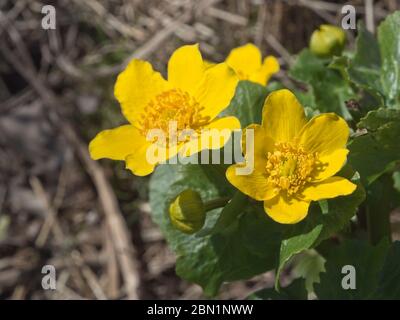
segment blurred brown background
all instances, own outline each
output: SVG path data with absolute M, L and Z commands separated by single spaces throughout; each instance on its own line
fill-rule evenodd
M 170 54 L 181 44 L 199 42 L 205 58 L 221 62 L 232 48 L 251 41 L 259 46 L 264 55 L 273 54 L 279 57 L 283 70 L 292 62 L 292 56 L 306 46 L 313 30 L 322 23 L 340 24 L 342 5 L 349 4 L 355 5 L 358 18 L 364 19 L 367 13 L 375 25 L 390 12 L 400 9 L 400 0 L 356 1 L 198 0 L 70 0 L 48 1 L 24 0 L 0 0 L 0 299 L 118 299 L 133 298 L 174 299 L 203 298 L 201 288 L 176 277 L 174 269 L 175 260 L 158 229 L 150 219 L 147 191 L 148 178 L 135 177 L 125 170 L 123 164 L 105 160 L 94 162 L 88 157 L 87 144 L 100 129 L 111 128 L 125 122 L 113 94 L 113 86 L 117 74 L 132 57 L 147 59 L 163 74 Z M 273 274 L 269 273 L 250 280 L 224 286 L 220 298 L 244 298 L 249 292 L 273 284 Z M 41 268 L 47 264 L 54 265 L 57 272 L 57 290 L 43 290 Z M 56 30 L 41 29 L 42 7 L 51 3 L 56 9 Z M 287 78 L 282 71 L 275 79 L 285 82 Z M 352 30 L 349 34 L 350 42 L 356 34 Z

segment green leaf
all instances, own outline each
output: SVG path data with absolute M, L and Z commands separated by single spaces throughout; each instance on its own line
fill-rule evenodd
M 163 165 L 158 167 L 150 182 L 150 201 L 152 208 L 153 219 L 159 225 L 171 247 L 177 256 L 177 273 L 182 277 L 190 281 L 200 284 L 208 295 L 216 294 L 220 285 L 224 282 L 248 278 L 271 269 L 277 265 L 279 252 L 280 270 L 285 262 L 293 255 L 314 246 L 346 225 L 363 198 L 363 191 L 359 188 L 352 195 L 345 197 L 340 197 L 328 201 L 328 212 L 322 215 L 316 202 L 305 221 L 299 224 L 287 226 L 276 223 L 265 214 L 261 202 L 245 202 L 246 206 L 238 211 L 229 206 L 224 215 L 219 215 L 217 210 L 208 214 L 205 228 L 212 231 L 204 234 L 186 235 L 176 230 L 170 223 L 167 210 L 171 201 L 182 191 L 189 188 L 199 192 L 204 200 L 210 200 L 217 197 L 228 195 L 232 196 L 232 192 L 221 186 L 215 184 L 206 172 L 210 169 L 206 166 L 192 165 Z M 240 193 L 236 193 L 232 204 L 242 203 L 246 197 Z M 284 241 L 281 240 L 284 233 Z
M 294 280 L 288 287 L 282 288 L 279 292 L 272 288 L 268 288 L 260 290 L 250 295 L 247 299 L 252 300 L 307 300 L 307 291 L 305 288 L 305 283 L 304 279 L 299 278 Z
M 396 122 L 400 121 L 400 112 L 399 110 L 395 110 L 383 108 L 378 109 L 378 110 L 370 112 L 365 116 L 367 117 L 362 118 L 358 126 L 361 128 L 365 128 L 371 131 L 375 131 L 379 129 L 381 127 L 387 124 L 392 122 Z
M 222 116 L 234 116 L 238 118 L 241 124 L 242 128 L 244 128 L 253 123 L 261 123 L 262 115 L 262 110 L 265 99 L 270 91 L 264 86 L 248 81 L 240 81 L 236 89 L 235 95 L 227 109 L 223 111 Z
M 308 84 L 309 88 L 314 96 L 315 104 L 318 109 L 322 112 L 334 112 L 341 115 L 347 119 L 351 119 L 351 116 L 346 107 L 346 101 L 354 97 L 354 93 L 350 87 L 342 77 L 338 71 L 328 67 L 328 60 L 319 58 L 313 54 L 308 49 L 304 49 L 297 58 L 295 63 L 289 72 L 290 76 L 299 81 Z
M 319 237 L 321 233 L 323 226 L 322 224 L 316 224 L 310 231 L 306 231 L 302 228 L 294 224 L 292 228 L 294 235 L 291 235 L 282 241 L 280 248 L 279 265 L 277 270 L 276 283 L 277 288 L 279 283 L 280 274 L 284 266 L 289 259 L 293 256 L 307 249 L 311 248 L 316 241 Z
M 240 120 L 242 128 L 244 128 L 253 123 L 257 123 L 260 124 L 262 120 L 262 111 L 266 97 L 272 92 L 281 89 L 285 88 L 280 82 L 274 81 L 269 83 L 266 87 L 259 84 L 248 81 L 240 81 L 236 89 L 235 95 L 227 109 L 222 112 L 221 116 L 235 116 Z M 316 108 L 313 94 L 294 89 L 292 90 L 301 103 L 305 108 L 307 117 L 310 118 L 320 112 Z
M 382 67 L 381 80 L 384 92 L 387 98 L 387 106 L 400 108 L 400 31 L 400 11 L 397 11 L 387 17 L 380 25 L 378 29 L 378 38 L 382 60 Z
M 400 204 L 400 199 L 393 185 L 392 175 L 386 174 L 380 177 L 366 188 L 367 194 L 366 200 L 364 205 L 367 218 L 367 227 L 370 242 L 373 244 L 379 243 L 383 238 L 390 237 L 391 234 L 390 217 L 391 212 Z
M 317 251 L 313 250 L 307 250 L 293 259 L 296 260 L 292 263 L 294 264 L 293 272 L 296 277 L 301 277 L 305 279 L 305 285 L 308 292 L 309 293 L 313 292 L 314 283 L 320 283 L 320 273 L 325 271 L 324 264 L 325 264 L 325 260 Z
M 374 295 L 374 298 L 379 299 L 400 299 L 400 242 L 398 241 L 393 243 L 386 257 L 380 276 L 378 287 Z
M 268 94 L 272 92 L 277 90 L 284 89 L 285 87 L 281 82 L 277 81 L 269 81 L 266 87 Z
M 360 22 L 358 26 L 358 33 L 356 41 L 356 47 L 354 56 L 352 58 L 344 56 L 334 58 L 330 65 L 330 67 L 341 72 L 344 79 L 359 88 L 365 90 L 375 98 L 374 101 L 369 103 L 371 107 L 375 108 L 384 105 L 383 91 L 381 83 L 381 58 L 378 43 L 373 34 L 367 30 L 363 22 Z M 362 107 L 366 107 L 364 104 Z
M 354 56 L 344 56 L 335 58 L 330 65 L 331 68 L 339 70 L 342 74 L 343 78 L 353 85 L 364 90 L 375 98 L 374 102 L 369 102 L 369 107 L 381 107 L 386 106 L 396 108 L 400 108 L 400 34 L 398 31 L 400 28 L 400 12 L 395 12 L 387 17 L 381 24 L 378 29 L 378 42 L 375 38 L 365 27 L 364 23 L 360 22 L 358 26 L 358 33 L 356 43 L 356 48 Z
M 226 188 L 226 182 L 215 183 L 215 172 L 210 173 L 210 166 L 190 165 L 161 165 L 156 170 L 150 181 L 150 201 L 152 208 L 153 219 L 160 227 L 177 258 L 176 272 L 183 278 L 201 285 L 207 295 L 215 295 L 223 282 L 245 279 L 271 269 L 277 265 L 279 260 L 279 271 L 287 260 L 293 255 L 316 245 L 321 241 L 343 228 L 354 214 L 356 208 L 363 199 L 364 195 L 362 188 L 358 188 L 351 196 L 341 197 L 327 201 L 327 212 L 323 214 L 316 203 L 311 207 L 309 215 L 304 222 L 294 225 L 282 225 L 275 222 L 266 215 L 261 202 L 248 202 L 243 194 L 237 192 L 225 211 L 224 215 L 220 214 L 221 210 L 216 210 L 207 214 L 205 230 L 212 230 L 193 235 L 186 235 L 176 230 L 169 221 L 168 212 L 169 205 L 176 195 L 188 188 L 199 192 L 205 201 L 222 196 L 233 196 L 232 190 Z M 237 205 L 241 210 L 234 210 Z
M 314 95 L 310 92 L 305 92 L 298 90 L 294 90 L 291 92 L 293 92 L 303 107 L 304 107 L 306 115 L 307 118 L 310 119 L 314 116 L 319 114 L 320 113 L 318 109 L 317 108 Z
M 370 112 L 361 120 L 358 126 L 362 129 L 368 129 L 366 134 L 355 137 L 349 146 L 350 151 L 348 159 L 353 168 L 358 171 L 364 184 L 369 184 L 376 180 L 379 176 L 388 171 L 393 170 L 400 159 L 400 145 L 399 141 L 400 133 L 400 110 L 382 108 Z
M 327 261 L 325 265 L 326 272 L 321 274 L 320 279 L 320 283 L 315 285 L 317 297 L 321 299 L 400 299 L 400 242 L 398 241 L 390 245 L 387 240 L 382 240 L 377 246 L 372 246 L 365 242 L 357 240 L 347 240 L 339 246 L 330 250 L 327 256 Z M 349 264 L 355 268 L 355 289 L 349 289 L 345 290 L 342 286 L 342 281 L 347 273 L 342 273 L 342 267 Z
M 245 206 L 248 205 L 248 197 L 239 191 L 237 191 L 231 200 L 222 210 L 220 215 L 213 228 L 200 235 L 207 235 L 219 233 L 225 233 L 235 229 L 237 226 L 239 215 L 245 210 Z
M 351 181 L 356 184 L 357 188 L 351 195 L 347 196 L 338 197 L 333 199 L 327 200 L 328 207 L 328 211 L 326 214 L 318 215 L 316 218 L 316 223 L 322 223 L 323 227 L 321 233 L 319 237 L 314 245 L 314 247 L 320 243 L 324 240 L 328 238 L 347 227 L 351 219 L 356 213 L 359 206 L 365 199 L 365 191 L 357 175 Z M 342 175 L 349 179 L 349 177 Z
M 399 193 L 400 191 L 400 171 L 398 171 L 393 173 L 394 187 Z
M 176 195 L 185 189 L 189 188 L 199 192 L 204 200 L 210 200 L 219 196 L 233 195 L 222 187 L 215 184 L 206 172 L 209 168 L 199 165 L 162 165 L 157 168 L 150 181 L 150 202 L 152 209 L 152 218 L 160 227 L 170 246 L 177 256 L 176 269 L 177 274 L 188 281 L 194 282 L 202 286 L 206 295 L 215 295 L 223 282 L 249 278 L 260 273 L 270 270 L 277 264 L 277 255 L 281 239 L 281 226 L 267 217 L 261 207 L 254 208 L 249 206 L 237 216 L 235 225 L 229 232 L 217 233 L 204 236 L 184 234 L 174 229 L 169 220 L 168 211 L 169 205 Z M 219 215 L 220 210 L 216 210 L 207 214 L 206 228 L 213 228 Z
M 355 73 L 353 78 L 372 87 L 379 89 L 380 85 L 379 75 L 381 66 L 381 60 L 378 42 L 377 41 L 372 33 L 367 30 L 364 23 L 360 22 L 358 26 L 358 33 L 356 41 L 356 49 L 354 58 L 351 62 L 351 66 Z
M 320 275 L 320 283 L 315 285 L 315 292 L 319 299 L 365 299 L 372 298 L 375 291 L 378 286 L 380 269 L 382 269 L 389 242 L 383 240 L 378 246 L 372 246 L 365 242 L 357 240 L 346 240 L 342 245 L 331 248 L 326 257 L 327 260 L 325 266 L 326 272 Z M 349 273 L 342 273 L 342 268 L 347 265 L 355 267 L 355 289 L 344 289 L 342 286 L 342 280 Z

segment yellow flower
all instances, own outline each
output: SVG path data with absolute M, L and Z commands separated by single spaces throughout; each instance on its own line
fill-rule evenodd
M 323 114 L 316 116 L 307 122 L 303 108 L 292 93 L 288 90 L 284 89 L 271 93 L 267 98 L 263 107 L 262 124 L 251 124 L 248 129 L 254 129 L 254 171 L 249 175 L 236 175 L 236 168 L 244 166 L 240 164 L 230 166 L 226 173 L 227 178 L 234 186 L 247 195 L 259 201 L 264 201 L 264 211 L 274 220 L 280 223 L 292 224 L 300 221 L 306 217 L 310 202 L 351 194 L 356 189 L 356 185 L 344 178 L 335 175 L 345 164 L 348 152 L 346 145 L 349 135 L 349 129 L 347 123 L 340 117 L 332 113 Z M 250 155 L 245 154 L 245 158 L 249 159 Z
M 262 62 L 262 56 L 260 51 L 255 45 L 251 44 L 246 44 L 246 45 L 233 49 L 227 57 L 226 62 L 230 67 L 234 69 L 238 76 L 240 80 L 248 80 L 262 85 L 266 85 L 272 75 L 278 72 L 280 68 L 278 61 L 275 57 L 271 56 L 267 56 Z
M 228 135 L 235 129 L 240 129 L 240 122 L 234 117 L 215 118 L 219 113 L 228 106 L 234 94 L 238 79 L 232 69 L 225 63 L 217 64 L 211 67 L 206 66 L 197 45 L 188 45 L 175 50 L 168 63 L 168 80 L 164 79 L 161 74 L 153 70 L 151 64 L 145 61 L 134 59 L 118 77 L 115 86 L 114 93 L 121 106 L 123 114 L 130 123 L 117 128 L 100 132 L 90 143 L 89 148 L 92 159 L 106 158 L 126 161 L 126 167 L 136 175 L 143 176 L 151 173 L 157 163 L 148 160 L 148 149 L 154 147 L 159 162 L 166 160 L 185 150 L 185 157 L 205 149 L 214 149 L 222 147 L 227 140 L 221 138 L 218 145 L 208 145 L 200 142 L 202 137 L 207 131 L 229 129 L 224 131 Z M 192 130 L 197 135 L 185 136 L 184 142 L 169 136 L 170 123 L 176 123 L 176 136 L 183 134 L 185 130 Z M 167 137 L 163 143 L 157 138 L 149 139 L 148 135 L 153 129 L 157 129 L 163 131 Z

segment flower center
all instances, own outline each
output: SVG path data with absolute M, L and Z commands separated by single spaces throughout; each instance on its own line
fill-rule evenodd
M 200 111 L 204 109 L 197 101 L 186 92 L 179 89 L 172 89 L 159 94 L 152 100 L 148 104 L 144 109 L 139 122 L 141 133 L 146 136 L 149 130 L 156 129 L 162 130 L 166 138 L 167 145 L 174 139 L 179 136 L 183 130 L 188 129 L 197 130 L 209 122 L 208 117 L 201 116 Z M 173 133 L 174 137 L 170 136 L 172 127 Z
M 319 163 L 317 159 L 317 153 L 307 153 L 302 147 L 295 147 L 289 143 L 277 143 L 275 146 L 275 150 L 273 153 L 269 152 L 266 167 L 269 182 L 271 183 L 280 190 L 285 190 L 290 195 L 291 195 L 299 191 L 299 189 L 303 187 L 305 183 L 310 181 L 314 170 L 318 169 Z

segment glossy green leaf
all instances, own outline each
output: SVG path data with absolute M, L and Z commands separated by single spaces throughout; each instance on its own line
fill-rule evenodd
M 400 133 L 400 111 L 391 109 L 382 108 L 377 110 L 369 112 L 360 122 L 358 126 L 362 129 L 366 129 L 368 133 L 355 137 L 349 146 L 350 151 L 349 156 L 349 162 L 355 170 L 359 172 L 362 180 L 365 184 L 369 184 L 376 180 L 381 175 L 386 172 L 394 169 L 400 160 L 400 145 L 399 141 Z
M 358 33 L 356 41 L 356 49 L 354 58 L 349 60 L 347 65 L 344 71 L 347 72 L 347 76 L 350 81 L 373 95 L 376 99 L 376 105 L 373 107 L 382 106 L 384 104 L 380 74 L 381 72 L 381 60 L 378 43 L 373 34 L 370 33 L 366 28 L 363 22 L 360 22 L 358 26 Z
M 400 31 L 400 11 L 397 11 L 387 17 L 380 25 L 378 29 L 378 39 L 380 47 L 380 52 L 382 60 L 382 69 L 381 78 L 383 90 L 387 98 L 387 106 L 400 108 Z
M 366 188 L 367 194 L 366 200 L 364 205 L 367 218 L 368 233 L 370 242 L 373 244 L 379 243 L 383 238 L 390 237 L 391 232 L 390 219 L 390 214 L 396 207 L 400 205 L 400 198 L 394 188 L 393 183 L 392 176 L 388 174 L 385 174 L 381 176 Z
M 400 191 L 400 171 L 396 171 L 398 172 L 394 172 L 393 175 L 394 187 L 399 193 Z
M 380 274 L 379 283 L 377 288 L 374 294 L 374 298 L 379 299 L 400 299 L 400 242 L 398 241 L 393 243 L 388 252 L 386 256 L 384 264 Z
M 358 33 L 357 35 L 355 55 L 350 64 L 352 77 L 357 83 L 363 84 L 368 87 L 381 91 L 380 76 L 381 60 L 378 43 L 374 35 L 367 30 L 364 23 L 360 22 L 357 29 Z
M 176 273 L 183 278 L 201 285 L 207 295 L 215 295 L 223 282 L 248 278 L 271 269 L 276 265 L 281 236 L 281 226 L 267 217 L 263 211 L 249 206 L 238 215 L 233 228 L 227 233 L 215 233 L 204 236 L 183 234 L 175 229 L 170 223 L 167 211 L 170 203 L 174 197 L 182 191 L 188 188 L 198 191 L 205 201 L 223 195 L 232 195 L 215 185 L 205 173 L 205 167 L 198 165 L 162 165 L 157 168 L 150 181 L 150 199 L 153 220 L 159 225 L 173 251 L 177 255 Z M 212 228 L 215 224 L 221 210 L 216 210 L 207 214 L 206 228 Z
M 280 247 L 279 262 L 277 273 L 276 282 L 277 287 L 281 271 L 288 260 L 295 255 L 303 251 L 312 247 L 319 237 L 321 233 L 323 226 L 321 223 L 316 223 L 309 231 L 304 230 L 301 226 L 297 225 L 289 226 L 289 236 L 284 239 L 283 240 Z
M 389 109 L 383 108 L 381 108 L 375 111 L 371 112 L 370 112 L 362 119 L 361 120 L 358 126 L 361 128 L 365 128 L 371 131 L 375 131 L 379 129 L 381 127 L 386 125 L 387 123 L 396 122 L 400 121 L 400 111 L 396 110 Z
M 344 56 L 335 58 L 330 65 L 331 68 L 339 70 L 342 74 L 342 77 L 357 87 L 366 91 L 375 98 L 374 102 L 370 102 L 368 107 L 374 107 L 374 108 L 386 106 L 396 108 L 400 108 L 400 35 L 398 31 L 400 28 L 400 12 L 395 12 L 387 17 L 380 25 L 378 29 L 378 40 L 366 29 L 363 22 L 359 22 L 355 54 L 352 56 Z M 364 103 L 363 107 L 367 107 Z
M 264 103 L 265 99 L 270 91 L 264 86 L 248 81 L 240 81 L 236 89 L 235 95 L 227 109 L 221 115 L 227 115 L 234 116 L 238 118 L 241 124 L 242 128 L 244 128 L 253 123 L 261 123 L 262 114 L 262 110 Z
M 200 235 L 207 235 L 221 233 L 225 233 L 229 232 L 237 227 L 237 225 L 240 214 L 244 212 L 246 206 L 249 205 L 249 198 L 245 195 L 239 191 L 236 192 L 231 200 L 222 210 L 220 215 L 213 228 Z
M 320 283 L 315 285 L 315 291 L 319 299 L 400 299 L 400 242 L 396 242 L 389 246 L 388 240 L 383 240 L 377 246 L 372 246 L 365 242 L 358 240 L 346 240 L 345 242 L 328 252 L 327 261 L 325 265 L 326 272 L 321 274 L 320 279 Z M 351 272 L 354 276 L 354 282 L 355 288 L 349 288 L 345 285 Z M 354 267 L 354 273 L 343 269 L 344 266 L 350 266 Z
M 319 58 L 310 52 L 308 49 L 304 49 L 298 56 L 295 63 L 289 73 L 290 76 L 299 81 L 307 84 L 315 99 L 315 107 L 322 112 L 334 112 L 341 115 L 347 119 L 351 118 L 350 114 L 347 109 L 345 102 L 350 99 L 355 97 L 353 91 L 342 77 L 339 72 L 328 67 L 329 60 Z
M 306 288 L 309 293 L 314 292 L 313 288 L 315 283 L 320 283 L 320 273 L 325 271 L 324 264 L 325 264 L 325 260 L 317 251 L 313 250 L 306 250 L 301 254 L 295 257 L 293 263 L 294 267 L 293 268 L 293 272 L 296 277 L 301 277 L 305 279 L 305 284 Z

